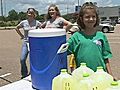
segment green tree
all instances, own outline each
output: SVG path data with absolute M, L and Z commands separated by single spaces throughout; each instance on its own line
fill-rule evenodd
M 10 21 L 17 20 L 18 20 L 18 14 L 13 8 L 12 10 L 8 12 L 8 18 Z
M 70 13 L 68 14 L 62 15 L 62 17 L 69 21 L 73 22 L 72 23 L 76 22 L 78 15 L 77 13 Z
M 26 13 L 24 12 L 19 12 L 18 16 L 19 20 L 19 21 L 24 20 L 27 18 Z
M 35 18 L 41 22 L 44 22 L 44 15 L 46 14 L 42 14 L 38 16 Z

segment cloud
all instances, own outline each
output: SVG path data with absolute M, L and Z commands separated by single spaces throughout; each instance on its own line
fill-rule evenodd
M 107 0 L 106 4 L 108 5 L 113 3 L 112 2 L 111 0 Z
M 74 8 L 75 10 L 75 5 L 78 5 L 78 0 L 3 0 L 6 4 L 6 13 L 11 10 L 14 9 L 18 12 L 22 11 L 26 11 L 28 9 L 26 8 L 33 7 L 38 11 L 39 11 L 40 14 L 47 13 L 48 6 L 53 3 L 57 5 L 59 8 L 61 13 L 64 14 L 68 12 L 69 14 L 69 12 L 73 12 L 75 11 Z M 113 0 L 79 0 L 79 5 L 81 5 L 85 2 L 89 1 L 93 2 L 97 2 L 97 6 L 111 6 L 115 5 L 115 3 L 114 3 L 113 4 Z M 114 2 L 116 2 L 115 1 L 119 2 L 119 0 L 114 0 Z M 116 4 L 117 5 L 117 2 Z
M 68 0 L 43 0 L 45 1 L 41 0 L 36 0 L 32 1 L 34 0 L 29 0 L 29 3 L 28 0 L 22 0 L 18 2 L 20 3 L 18 5 L 17 3 L 15 7 L 18 7 L 18 6 L 22 8 L 20 8 L 19 7 L 19 10 L 20 12 L 20 9 L 23 10 L 25 10 L 30 7 L 34 7 L 36 9 L 42 14 L 43 13 L 47 13 L 47 10 L 50 4 L 56 4 L 59 8 L 62 14 L 63 13 L 67 12 L 66 8 L 67 9 L 68 8 L 69 13 L 70 11 L 69 7 L 70 8 L 73 8 L 72 11 L 74 10 L 75 2 L 75 0 L 70 0 L 68 3 Z

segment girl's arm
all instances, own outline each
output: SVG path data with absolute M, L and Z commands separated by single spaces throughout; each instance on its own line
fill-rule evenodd
M 110 65 L 110 63 L 109 59 L 107 59 L 105 60 L 106 68 L 108 73 L 113 76 Z
M 111 75 L 112 75 L 114 80 L 117 80 L 117 78 L 113 76 L 115 75 L 112 74 L 111 66 L 110 68 L 110 63 L 109 59 L 106 59 L 105 61 L 107 72 Z

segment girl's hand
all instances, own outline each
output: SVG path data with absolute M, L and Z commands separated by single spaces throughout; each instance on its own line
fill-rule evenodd
M 115 81 L 119 80 L 115 77 L 113 77 L 113 80 Z
M 21 40 L 25 38 L 23 37 L 20 38 Z

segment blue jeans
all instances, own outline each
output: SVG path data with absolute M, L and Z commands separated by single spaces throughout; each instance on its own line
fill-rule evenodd
M 23 79 L 24 77 L 28 76 L 28 71 L 26 63 L 27 57 L 29 52 L 28 49 L 27 42 L 25 41 L 23 41 L 21 55 L 20 59 L 21 67 L 21 74 Z

